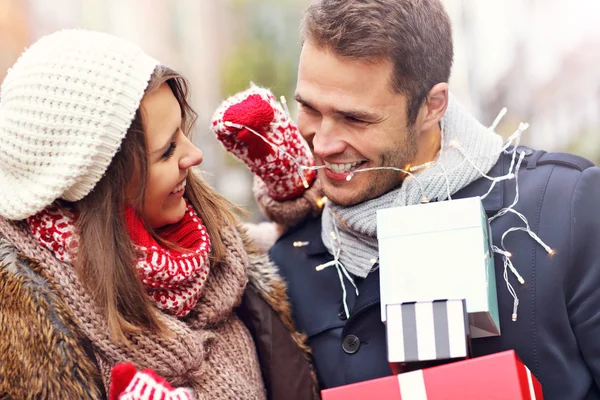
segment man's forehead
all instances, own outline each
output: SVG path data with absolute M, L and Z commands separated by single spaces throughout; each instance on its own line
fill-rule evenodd
M 391 60 L 386 58 L 367 58 L 363 59 L 351 57 L 342 56 L 332 50 L 318 47 L 308 44 L 303 47 L 299 61 L 299 72 L 309 73 L 313 71 L 323 74 L 330 72 L 334 73 L 334 76 L 343 76 L 338 73 L 340 69 L 344 71 L 346 75 L 350 74 L 359 75 L 365 72 L 376 72 L 385 79 L 390 76 L 393 70 L 393 64 Z M 324 66 L 334 66 L 338 68 L 330 70 L 320 68 Z
M 395 95 L 391 85 L 392 67 L 391 62 L 364 62 L 346 57 L 341 57 L 332 52 L 307 45 L 303 50 L 299 65 L 297 93 L 308 101 L 311 96 L 327 96 L 340 97 L 351 102 L 353 97 L 364 103 L 371 98 L 373 103 L 379 101 L 383 102 L 388 101 Z
M 379 114 L 384 113 L 386 109 L 405 106 L 406 100 L 404 96 L 388 90 L 386 86 L 372 82 L 362 87 L 355 85 L 340 85 L 335 82 L 328 82 L 322 78 L 319 82 L 299 77 L 297 87 L 295 93 L 295 99 L 302 104 L 307 105 L 322 112 L 339 113 L 366 113 Z

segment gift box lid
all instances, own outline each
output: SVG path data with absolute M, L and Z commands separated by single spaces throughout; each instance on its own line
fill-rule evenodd
M 482 217 L 485 213 L 480 199 L 476 197 L 454 200 L 383 209 L 377 210 L 377 235 L 379 240 L 393 237 L 420 234 L 431 232 L 437 232 L 449 230 L 482 227 Z

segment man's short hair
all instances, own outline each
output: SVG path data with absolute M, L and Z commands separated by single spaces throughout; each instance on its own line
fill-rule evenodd
M 310 41 L 315 46 L 333 52 L 337 55 L 360 61 L 373 62 L 389 60 L 393 63 L 392 90 L 406 96 L 408 100 L 407 116 L 409 125 L 414 124 L 421 106 L 424 102 L 427 94 L 432 87 L 441 82 L 448 82 L 453 59 L 452 31 L 449 17 L 439 0 L 314 0 L 303 17 L 301 32 L 302 42 Z

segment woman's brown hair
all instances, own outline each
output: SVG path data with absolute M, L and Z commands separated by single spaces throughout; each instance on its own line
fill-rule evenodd
M 75 204 L 78 213 L 77 228 L 80 234 L 80 240 L 75 266 L 78 274 L 88 292 L 107 318 L 109 331 L 114 340 L 127 341 L 127 336 L 144 330 L 165 335 L 169 333 L 158 317 L 158 313 L 137 274 L 136 265 L 137 255 L 125 225 L 124 210 L 126 204 L 130 204 L 139 212 L 143 208 L 148 169 L 147 148 L 144 133 L 143 113 L 138 110 L 119 151 L 114 157 L 104 176 L 89 195 Z M 226 250 L 219 233 L 223 226 L 237 223 L 232 210 L 237 208 L 217 193 L 198 175 L 190 170 L 185 191 L 186 198 L 202 218 L 211 239 L 210 263 L 214 264 L 221 260 Z M 145 93 L 154 92 L 162 83 L 168 83 L 182 110 L 182 129 L 189 138 L 197 115 L 188 103 L 189 85 L 183 77 L 167 67 L 160 66 L 155 69 Z M 125 189 L 133 178 L 138 182 L 135 194 L 127 193 Z M 159 238 L 149 224 L 144 221 L 149 232 L 163 245 L 172 246 Z

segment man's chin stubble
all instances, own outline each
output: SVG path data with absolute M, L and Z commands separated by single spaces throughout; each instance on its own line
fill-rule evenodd
M 356 205 L 371 200 L 380 196 L 395 188 L 391 188 L 387 190 L 380 187 L 370 187 L 363 189 L 359 192 L 355 191 L 348 196 L 341 197 L 334 195 L 335 191 L 339 189 L 334 186 L 332 190 L 328 190 L 327 188 L 324 188 L 324 193 L 328 200 L 337 205 L 348 207 Z

